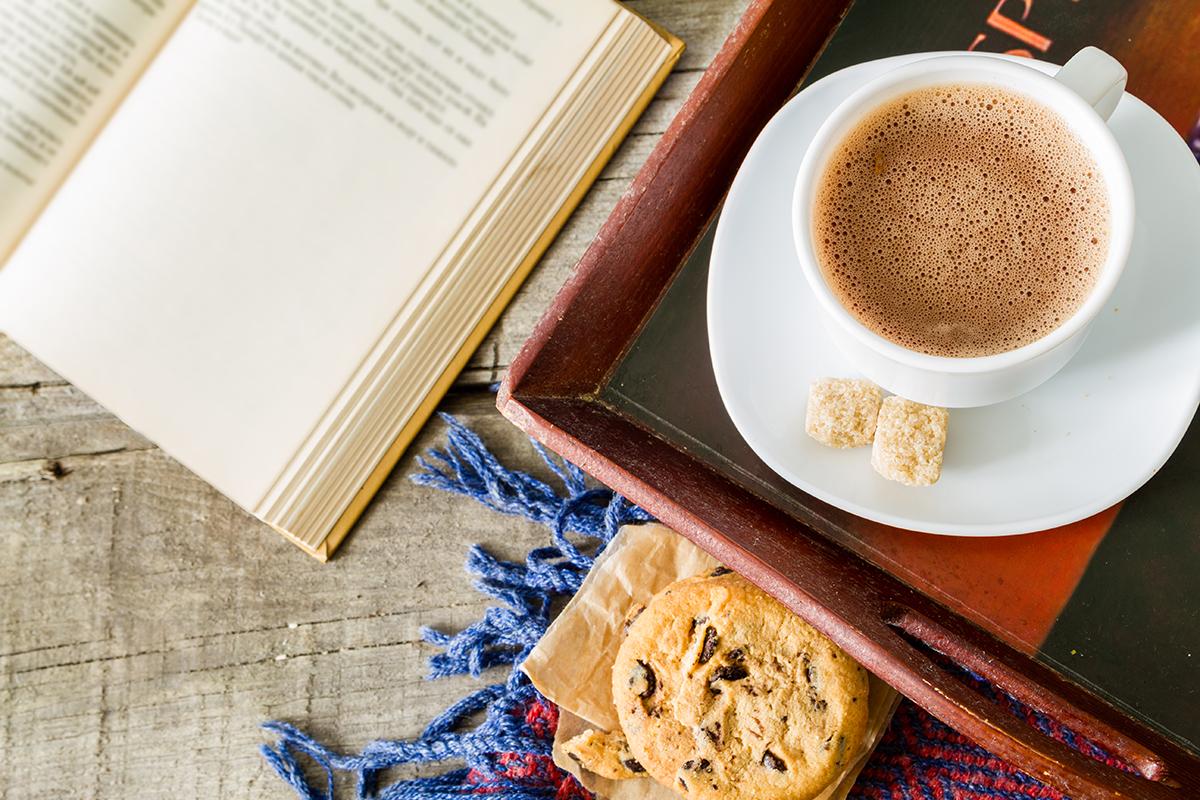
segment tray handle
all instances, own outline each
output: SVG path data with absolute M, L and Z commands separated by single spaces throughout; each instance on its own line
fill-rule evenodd
M 881 620 L 890 630 L 888 648 L 912 670 L 897 688 L 943 721 L 957 729 L 974 731 L 984 746 L 1036 777 L 1071 775 L 1070 792 L 1074 800 L 1130 798 L 1178 798 L 1179 784 L 1170 778 L 1166 762 L 1156 753 L 1075 707 L 1070 701 L 1039 685 L 984 652 L 962 641 L 958 636 L 922 614 L 904 606 L 894 605 L 887 607 Z M 1076 733 L 1084 736 L 1132 768 L 1131 773 L 1091 758 L 1031 727 L 1003 707 L 953 677 L 905 637 L 913 639 L 984 678 L 1025 705 L 1054 718 Z

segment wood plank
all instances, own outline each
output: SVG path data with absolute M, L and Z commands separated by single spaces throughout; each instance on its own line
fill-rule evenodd
M 325 566 L 308 558 L 155 449 L 61 457 L 61 475 L 50 477 L 30 462 L 8 463 L 0 472 L 0 584 L 7 598 L 0 606 L 0 695 L 5 711 L 0 733 L 0 783 L 15 797 L 114 796 L 287 796 L 282 785 L 266 772 L 256 752 L 259 722 L 276 717 L 294 720 L 343 747 L 359 747 L 375 735 L 412 736 L 438 711 L 481 682 L 469 678 L 424 682 L 425 660 L 435 650 L 418 640 L 422 624 L 457 629 L 480 617 L 489 602 L 475 592 L 461 568 L 469 546 L 477 540 L 504 557 L 517 558 L 549 538 L 542 526 L 496 514 L 468 500 L 411 484 L 416 453 L 443 442 L 445 425 L 430 423 L 336 559 Z M 450 397 L 444 407 L 481 432 L 504 460 L 549 476 L 523 435 L 496 415 L 490 392 Z M 169 786 L 163 785 L 162 765 L 170 765 Z

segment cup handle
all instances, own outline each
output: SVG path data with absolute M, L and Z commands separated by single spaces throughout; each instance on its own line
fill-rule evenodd
M 1127 73 L 1124 67 L 1113 57 L 1096 47 L 1088 46 L 1079 51 L 1054 75 L 1056 79 L 1084 99 L 1105 121 L 1109 119 L 1122 95 L 1126 84 Z

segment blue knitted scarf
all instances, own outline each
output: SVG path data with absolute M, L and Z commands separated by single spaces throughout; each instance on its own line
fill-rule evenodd
M 423 638 L 443 650 L 430 659 L 430 679 L 463 674 L 478 676 L 490 667 L 509 665 L 507 680 L 477 690 L 445 710 L 415 739 L 374 741 L 356 755 L 343 755 L 330 750 L 285 721 L 269 722 L 262 727 L 278 737 L 275 746 L 262 745 L 261 752 L 273 769 L 304 800 L 333 800 L 335 773 L 353 775 L 359 800 L 439 800 L 488 792 L 515 800 L 554 797 L 558 789 L 551 781 L 505 780 L 513 753 L 548 756 L 552 735 L 535 735 L 526 710 L 531 702 L 542 700 L 519 666 L 548 628 L 553 601 L 574 595 L 595 559 L 580 547 L 599 553 L 623 524 L 650 521 L 652 516 L 609 490 L 589 488 L 579 467 L 557 460 L 537 444 L 538 453 L 563 485 L 560 490 L 528 474 L 507 469 L 487 449 L 479 437 L 451 416 L 442 415 L 449 428 L 448 447 L 417 460 L 422 470 L 413 479 L 416 483 L 471 497 L 494 511 L 538 521 L 551 529 L 551 545 L 531 550 L 523 564 L 498 560 L 476 544 L 469 552 L 465 568 L 478 578 L 475 588 L 502 604 L 487 609 L 483 619 L 454 635 L 424 628 Z M 398 781 L 380 789 L 376 779 L 382 770 L 403 764 L 464 761 L 466 765 L 437 776 Z M 304 773 L 301 756 L 308 756 L 325 778 L 315 786 Z M 461 730 L 469 717 L 485 710 L 485 720 L 470 730 Z

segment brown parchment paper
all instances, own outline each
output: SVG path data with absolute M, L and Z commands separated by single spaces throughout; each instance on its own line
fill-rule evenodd
M 680 795 L 648 778 L 620 781 L 603 778 L 586 771 L 562 752 L 560 743 L 589 728 L 611 731 L 620 728 L 611 694 L 611 670 L 620 644 L 624 614 L 634 603 L 646 603 L 655 593 L 677 580 L 713 570 L 719 563 L 691 542 L 658 523 L 624 527 L 600 555 L 578 591 L 521 666 L 538 690 L 560 708 L 560 718 L 553 749 L 554 763 L 576 776 L 586 788 L 610 800 L 679 800 Z M 844 800 L 858 774 L 886 728 L 900 699 L 895 691 L 872 675 L 869 688 L 867 733 L 857 755 L 817 800 Z

